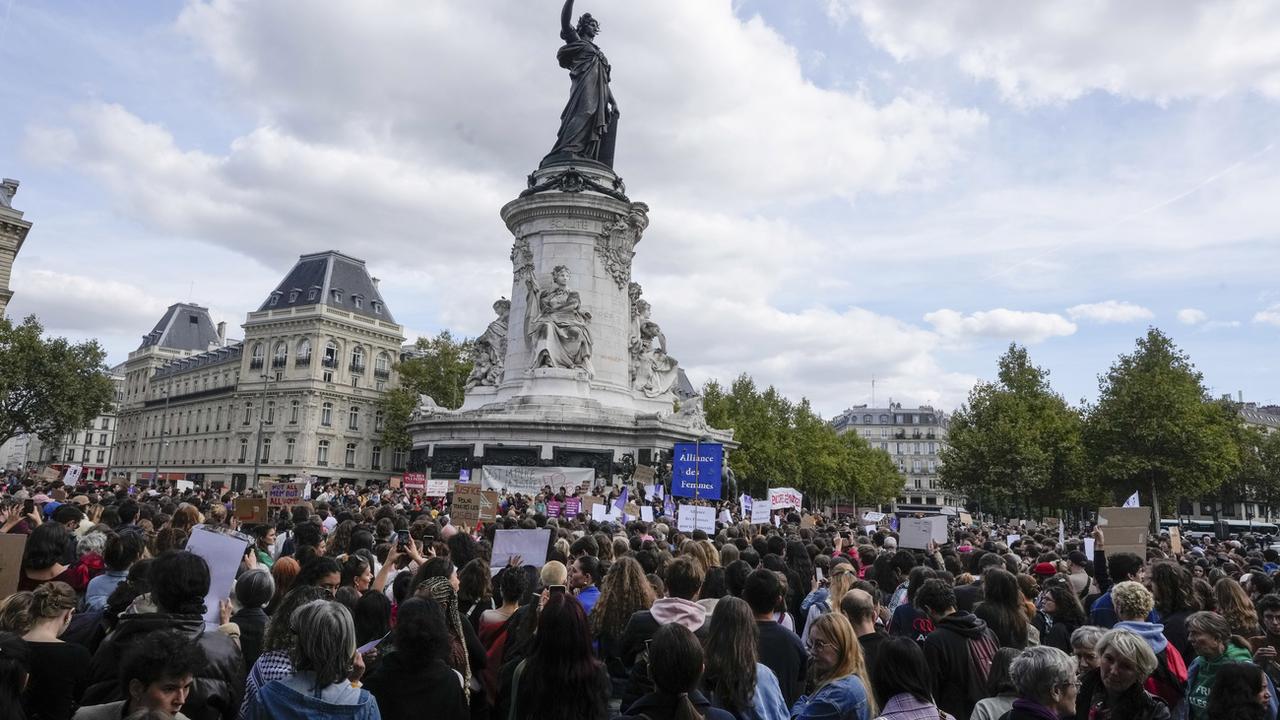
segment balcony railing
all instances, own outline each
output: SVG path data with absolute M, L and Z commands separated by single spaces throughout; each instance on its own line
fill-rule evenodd
M 352 362 L 349 367 L 350 371 L 354 373 L 364 373 L 366 366 L 363 364 Z
M 250 363 L 250 369 L 259 369 L 263 368 L 264 364 L 264 359 L 260 358 L 251 358 Z
M 337 358 L 325 357 L 322 362 L 323 367 L 327 368 L 336 369 L 338 366 L 338 362 Z
M 374 369 L 374 377 L 381 379 L 388 379 L 390 375 L 390 371 L 387 369 Z
M 273 359 L 271 365 L 273 369 L 279 369 L 287 367 L 287 357 L 277 357 Z
M 329 465 L 328 464 L 327 460 L 320 460 L 315 463 L 319 466 L 323 467 L 327 467 Z
M 300 356 L 295 359 L 295 367 L 306 367 L 310 365 L 311 360 L 311 356 L 310 355 L 306 356 Z
M 353 469 L 356 467 L 355 463 L 345 463 L 345 468 L 349 469 Z

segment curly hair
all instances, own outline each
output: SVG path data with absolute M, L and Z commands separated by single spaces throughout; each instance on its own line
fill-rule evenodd
M 609 637 L 620 640 L 627 622 L 634 612 L 650 609 L 655 600 L 655 594 L 640 565 L 634 558 L 624 556 L 614 562 L 605 576 L 597 602 L 590 616 L 592 637 Z
M 1257 701 L 1258 691 L 1266 685 L 1262 669 L 1251 663 L 1230 662 L 1225 664 L 1218 671 L 1208 697 L 1208 717 L 1217 718 L 1231 718 L 1235 720 L 1262 720 L 1268 716 L 1268 708 Z

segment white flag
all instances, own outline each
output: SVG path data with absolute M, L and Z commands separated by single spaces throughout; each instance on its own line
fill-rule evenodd
M 1122 507 L 1139 507 L 1140 503 L 1139 494 L 1136 490 L 1125 502 Z

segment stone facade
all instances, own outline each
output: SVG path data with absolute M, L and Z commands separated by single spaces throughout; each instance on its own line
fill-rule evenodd
M 31 222 L 23 219 L 23 213 L 12 208 L 12 199 L 16 193 L 19 183 L 15 180 L 5 178 L 0 181 L 0 317 L 4 317 L 8 305 L 13 296 L 10 286 L 10 282 L 13 264 L 32 226 Z
M 946 441 L 947 417 L 944 412 L 927 405 L 906 409 L 899 403 L 890 403 L 888 407 L 873 408 L 863 405 L 851 407 L 833 419 L 830 424 L 838 433 L 855 432 L 872 446 L 888 453 L 903 477 L 904 486 L 896 501 L 896 509 L 907 511 L 936 511 L 942 507 L 955 507 L 963 505 L 965 499 L 943 490 L 938 482 L 938 471 L 941 465 L 938 455 Z
M 313 476 L 319 479 L 356 482 L 381 481 L 405 465 L 406 455 L 384 452 L 378 440 L 383 428 L 376 400 L 397 381 L 393 367 L 404 339 L 402 327 L 394 322 L 362 261 L 333 251 L 303 256 L 257 311 L 247 313 L 243 341 L 226 343 L 221 330 L 209 349 L 198 353 L 156 344 L 131 353 L 121 428 L 120 465 L 127 467 L 133 479 L 152 479 L 158 466 L 161 479 L 184 479 L 242 487 L 266 480 Z
M 82 466 L 82 479 L 104 481 L 121 474 L 112 471 L 115 442 L 119 419 L 119 412 L 124 395 L 124 363 L 110 369 L 109 374 L 115 390 L 113 400 L 107 411 L 94 418 L 86 428 L 68 434 L 58 443 L 49 449 L 48 463 L 58 467 L 73 464 Z

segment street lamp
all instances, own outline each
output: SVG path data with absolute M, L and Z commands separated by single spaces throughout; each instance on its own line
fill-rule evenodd
M 261 456 L 261 443 L 264 420 L 266 391 L 269 375 L 265 372 L 261 375 L 262 383 L 262 389 L 259 396 L 259 420 L 256 435 L 254 451 L 254 468 L 250 487 L 256 488 L 258 485 L 258 479 Z
M 160 441 L 158 442 L 155 466 L 155 471 L 153 477 L 154 487 L 158 488 L 160 484 L 159 477 L 159 470 L 161 462 L 161 456 L 163 448 L 167 443 L 164 439 L 168 434 L 167 427 L 167 423 L 169 404 L 170 400 L 168 386 L 159 389 L 165 398 L 164 411 L 161 418 Z

